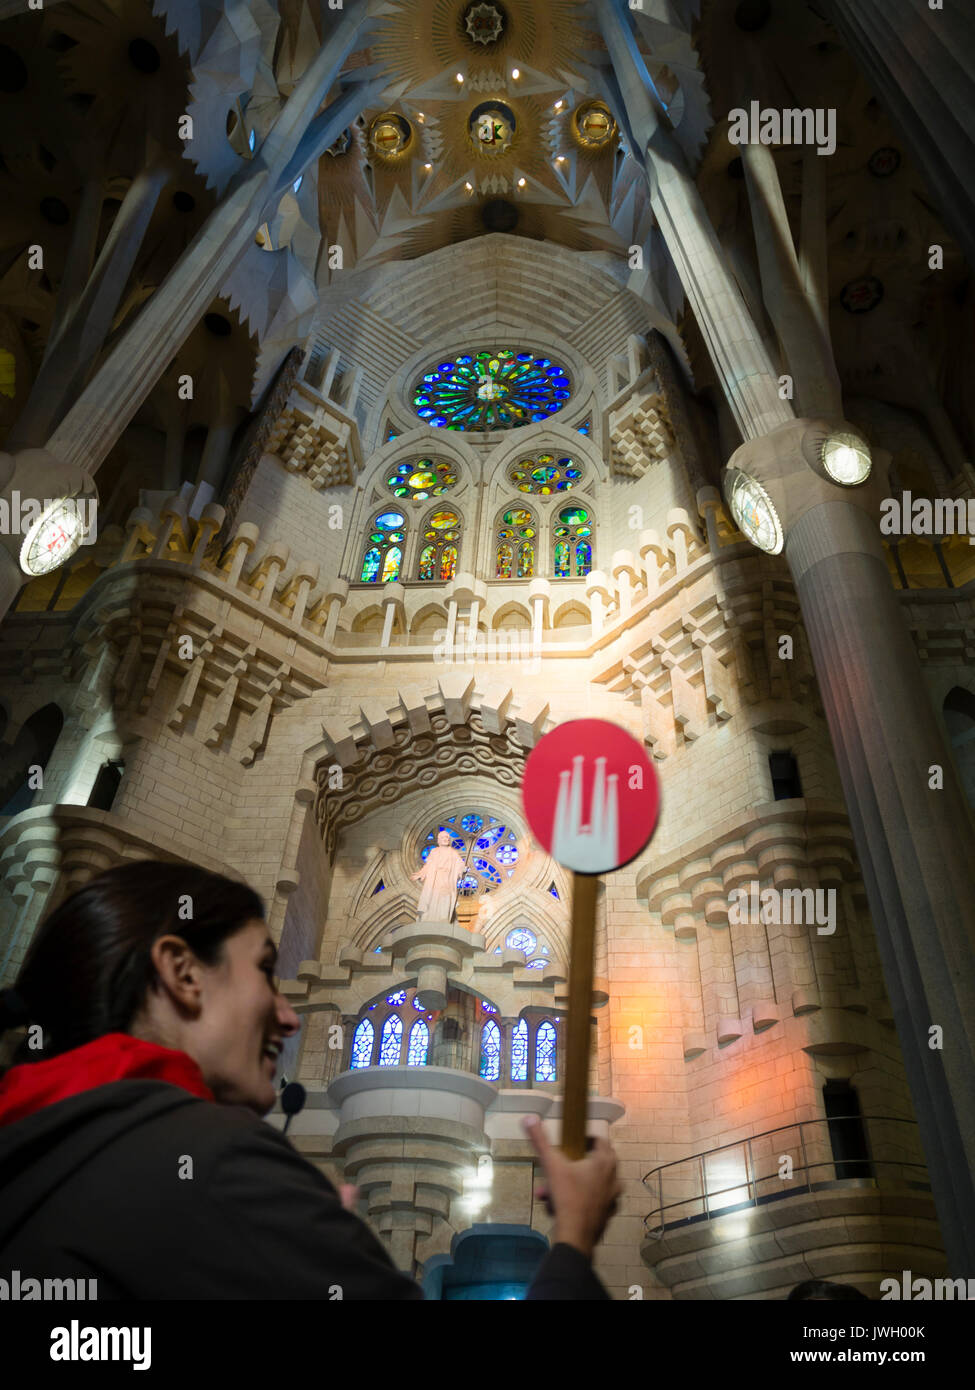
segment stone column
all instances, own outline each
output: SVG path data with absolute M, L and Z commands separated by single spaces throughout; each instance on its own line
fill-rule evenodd
M 345 12 L 289 97 L 256 154 L 230 183 L 228 190 L 157 291 L 144 306 L 50 438 L 51 453 L 94 473 L 226 280 L 227 275 L 250 244 L 267 207 L 300 172 L 328 146 L 386 84 L 381 76 L 342 93 L 319 115 L 322 102 L 336 82 L 346 58 L 374 20 L 379 7 L 361 0 Z
M 397 614 L 402 616 L 405 611 L 405 591 L 399 583 L 393 581 L 384 586 L 383 595 L 384 621 L 380 646 L 387 649 L 390 645 L 394 622 Z
M 621 550 L 614 553 L 611 563 L 611 573 L 618 586 L 620 610 L 624 615 L 629 612 L 632 605 L 634 589 L 639 579 L 639 570 L 634 556 L 627 550 Z
M 761 436 L 794 417 L 789 405 L 779 398 L 776 373 L 730 270 L 704 204 L 679 143 L 654 105 L 653 89 L 642 54 L 637 47 L 625 0 L 607 0 L 598 7 L 598 17 L 636 148 L 633 153 L 645 163 L 652 208 L 676 267 L 743 439 Z
M 348 582 L 337 577 L 331 584 L 326 597 L 329 604 L 329 609 L 322 640 L 329 644 L 334 641 L 339 615 L 348 595 Z
M 591 571 L 586 580 L 586 592 L 590 607 L 591 621 L 591 631 L 593 636 L 599 636 L 603 630 L 606 607 L 610 599 L 610 591 L 605 575 L 600 571 Z
M 828 0 L 829 16 L 864 72 L 887 114 L 898 127 L 918 172 L 926 178 L 941 216 L 962 249 L 971 267 L 975 267 L 975 192 L 970 173 L 975 164 L 975 128 L 963 115 L 975 108 L 975 39 L 970 6 L 947 0 L 943 8 L 932 9 L 927 0 Z
M 882 476 L 859 488 L 834 485 L 808 462 L 824 432 L 823 422 L 798 421 L 767 439 L 742 445 L 730 462 L 761 484 L 777 509 L 840 772 L 890 998 L 952 1273 L 959 1278 L 975 1276 L 975 1087 L 971 1084 L 975 1049 L 975 906 L 972 891 L 975 837 L 944 732 L 937 717 L 885 560 L 875 517 L 887 483 Z

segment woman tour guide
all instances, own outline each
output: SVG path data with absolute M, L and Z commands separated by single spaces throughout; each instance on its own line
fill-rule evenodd
M 96 1279 L 98 1299 L 423 1299 L 421 1287 L 395 1267 L 380 1241 L 351 1209 L 355 1189 L 341 1192 L 263 1119 L 275 1103 L 275 1066 L 284 1041 L 299 1030 L 299 1019 L 277 988 L 276 949 L 265 924 L 262 901 L 249 887 L 193 866 L 144 861 L 125 864 L 97 876 L 56 908 L 39 928 L 13 988 L 0 992 L 0 1029 L 28 1028 L 13 1065 L 0 1078 L 0 1277 Z M 584 1159 L 573 1163 L 548 1143 L 537 1120 L 530 1131 L 555 1219 L 551 1245 L 528 1293 L 530 1299 L 607 1299 L 608 1294 L 592 1270 L 591 1257 L 619 1195 L 615 1155 L 606 1140 L 598 1140 Z

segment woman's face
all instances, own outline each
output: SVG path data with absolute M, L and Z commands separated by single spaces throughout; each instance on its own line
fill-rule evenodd
M 276 949 L 264 921 L 254 920 L 224 940 L 222 960 L 201 972 L 202 1007 L 194 1026 L 192 1053 L 218 1102 L 244 1105 L 264 1116 L 273 1106 L 276 1097 L 275 1078 L 278 1055 L 285 1039 L 299 1030 L 301 1020 L 279 992 L 275 975 Z

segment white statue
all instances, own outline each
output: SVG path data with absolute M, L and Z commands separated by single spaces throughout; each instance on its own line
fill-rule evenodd
M 453 918 L 457 895 L 457 883 L 464 871 L 464 861 L 459 853 L 451 847 L 451 835 L 442 829 L 437 836 L 437 847 L 432 849 L 420 871 L 410 877 L 415 881 L 421 881 L 423 885 L 418 906 L 417 921 L 450 922 Z

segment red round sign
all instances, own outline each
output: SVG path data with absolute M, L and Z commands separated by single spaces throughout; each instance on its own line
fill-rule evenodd
M 522 795 L 526 816 L 533 835 L 560 865 L 582 873 L 600 873 L 620 868 L 636 857 L 649 842 L 657 823 L 660 800 L 659 784 L 653 765 L 639 742 L 616 724 L 599 718 L 567 721 L 544 736 L 529 755 L 524 772 Z

